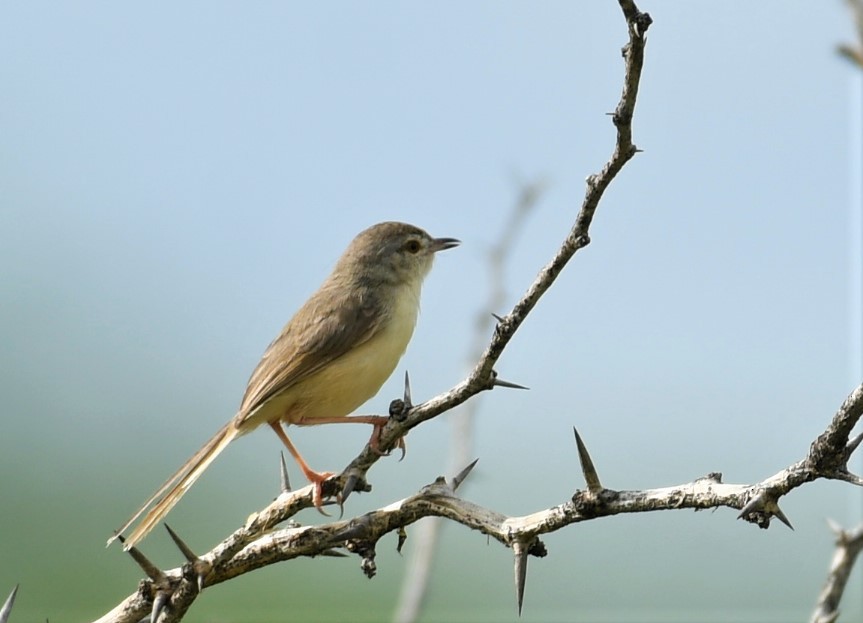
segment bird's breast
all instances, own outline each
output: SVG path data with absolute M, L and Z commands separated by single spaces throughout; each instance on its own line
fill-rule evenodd
M 419 309 L 419 292 L 411 288 L 404 288 L 393 298 L 394 304 L 390 309 L 389 318 L 373 336 L 361 345 L 355 347 L 300 384 L 296 389 L 294 406 L 286 411 L 283 419 L 288 422 L 319 417 L 338 417 L 347 416 L 376 394 L 395 369 L 413 334 Z

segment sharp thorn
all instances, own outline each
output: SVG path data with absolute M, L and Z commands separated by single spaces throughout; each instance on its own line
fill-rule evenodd
M 197 581 L 197 586 L 199 594 L 200 593 L 204 590 L 204 584 L 205 576 L 203 573 L 199 573 L 196 577 Z
M 157 583 L 162 583 L 166 580 L 164 573 L 144 556 L 136 547 L 132 546 L 124 549 L 142 569 L 150 579 Z M 121 543 L 125 544 L 125 538 L 120 535 L 118 538 Z
M 528 390 L 527 387 L 512 383 L 503 380 L 498 378 L 498 373 L 492 369 L 490 377 L 489 385 L 486 389 L 491 389 L 497 386 L 509 388 L 520 389 Z
M 791 523 L 788 519 L 784 513 L 777 504 L 773 504 L 772 513 L 784 524 L 793 531 L 794 529 Z
M 3 605 L 0 609 L 0 623 L 6 623 L 10 615 L 18 591 L 19 585 L 16 584 L 7 598 Z
M 292 491 L 289 479 L 288 471 L 284 454 L 284 452 L 280 451 L 280 489 L 281 493 L 288 493 Z
M 339 557 L 344 558 L 348 557 L 348 555 L 335 549 L 328 549 L 321 552 L 320 556 L 331 557 Z
M 350 495 L 354 490 L 357 483 L 359 479 L 354 473 L 348 476 L 340 495 L 340 504 L 343 505 Z
M 457 490 L 461 483 L 465 480 L 472 470 L 477 463 L 479 459 L 477 458 L 472 462 L 460 471 L 452 480 L 452 485 L 453 491 Z
M 582 439 L 578 433 L 576 427 L 573 428 L 574 433 L 583 474 L 589 491 L 595 494 L 603 490 L 599 477 L 591 458 Z
M 857 448 L 863 441 L 863 433 L 860 433 L 851 440 L 849 442 L 846 447 L 846 455 L 850 457 L 850 456 Z
M 498 322 L 499 323 L 503 323 L 505 318 L 495 313 L 491 313 L 491 314 Z
M 150 619 L 151 623 L 156 623 L 166 603 L 169 596 L 167 592 L 161 590 L 157 592 L 153 602 Z
M 198 560 L 197 556 L 179 536 L 170 528 L 168 524 L 164 524 L 165 527 L 172 539 L 188 562 L 193 563 Z
M 406 444 L 403 437 L 400 437 L 397 443 L 397 448 L 401 451 L 401 455 L 398 460 L 400 462 L 405 458 L 406 454 Z
M 404 384 L 404 394 L 403 399 L 405 411 L 409 410 L 413 405 L 412 401 L 410 380 L 408 371 L 406 369 L 405 373 Z
M 497 378 L 492 381 L 492 387 L 501 387 L 515 389 L 529 390 L 528 387 L 513 383 Z
M 763 493 L 759 493 L 750 500 L 742 507 L 740 512 L 737 518 L 742 519 L 746 517 L 749 513 L 762 504 Z
M 522 609 L 525 585 L 526 581 L 527 565 L 528 547 L 520 541 L 513 542 L 514 560 L 514 570 L 515 584 L 517 596 L 518 612 L 520 617 Z

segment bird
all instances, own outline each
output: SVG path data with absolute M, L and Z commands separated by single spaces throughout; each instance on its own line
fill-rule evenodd
M 287 425 L 359 422 L 373 425 L 370 444 L 376 451 L 381 429 L 388 419 L 382 416 L 348 416 L 375 394 L 392 373 L 406 349 L 414 330 L 419 310 L 421 286 L 431 268 L 436 253 L 461 244 L 456 238 L 434 238 L 422 229 L 411 224 L 389 221 L 366 228 L 352 240 L 318 290 L 305 302 L 268 346 L 249 380 L 237 413 L 171 476 L 108 541 L 109 545 L 144 515 L 124 541 L 126 551 L 142 540 L 167 514 L 223 450 L 237 438 L 265 424 L 273 430 L 291 454 L 306 478 L 314 485 L 313 502 L 320 511 L 323 502 L 322 483 L 334 473 L 312 471 L 284 430 Z

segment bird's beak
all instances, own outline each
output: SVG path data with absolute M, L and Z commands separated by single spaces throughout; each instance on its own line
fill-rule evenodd
M 432 252 L 437 252 L 443 250 L 449 249 L 457 246 L 460 244 L 460 240 L 452 238 L 436 238 L 432 240 L 431 248 L 430 246 Z

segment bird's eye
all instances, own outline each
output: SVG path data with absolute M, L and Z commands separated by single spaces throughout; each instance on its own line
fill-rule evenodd
M 412 239 L 407 242 L 404 247 L 409 253 L 414 254 L 418 253 L 421 249 L 421 245 L 419 241 L 415 239 Z

